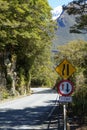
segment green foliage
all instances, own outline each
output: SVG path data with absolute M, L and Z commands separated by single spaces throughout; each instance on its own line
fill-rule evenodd
M 7 89 L 10 90 L 11 90 L 12 84 L 12 77 L 9 75 L 8 74 L 6 81 L 7 79 Z
M 52 68 L 53 64 L 52 64 L 50 56 L 51 56 L 50 52 L 51 53 L 48 47 L 45 47 L 44 51 L 43 49 L 42 51 L 43 55 L 39 55 L 35 60 L 35 63 L 32 69 L 32 83 L 35 84 L 35 83 L 41 85 L 47 86 L 50 87 L 54 86 L 55 82 L 55 81 L 57 77 L 55 70 Z
M 51 9 L 49 5 L 48 4 L 47 0 L 41 1 L 43 0 L 36 0 L 38 1 L 32 0 L 20 0 L 22 1 L 18 0 L 1 0 L 0 3 L 0 28 L 0 49 L 1 51 L 2 49 L 6 56 L 8 50 L 11 56 L 14 55 L 16 56 L 15 63 L 16 61 L 16 70 L 13 70 L 17 72 L 18 80 L 20 88 L 22 89 L 22 86 L 26 86 L 25 88 L 27 91 L 30 86 L 31 82 L 35 78 L 35 83 L 37 79 L 37 83 L 38 82 L 38 78 L 36 78 L 35 77 L 35 71 L 39 69 L 42 70 L 42 65 L 43 63 L 41 62 L 39 57 L 41 56 L 43 59 L 44 65 L 45 63 L 44 68 L 43 73 L 38 73 L 39 76 L 36 75 L 36 77 L 41 77 L 43 78 L 39 81 L 43 81 L 44 79 L 44 84 L 49 84 L 50 86 L 50 77 L 47 75 L 50 75 L 49 72 L 52 69 L 47 67 L 50 61 L 50 52 L 50 48 L 52 44 L 51 40 L 52 40 L 54 34 L 54 30 L 55 24 L 51 19 L 51 12 L 50 14 Z M 11 82 L 10 78 L 7 78 L 7 82 L 11 83 Z M 22 71 L 24 72 L 20 72 L 20 69 L 24 70 Z M 18 89 L 18 82 L 17 84 L 17 91 Z M 45 51 L 46 47 L 48 49 Z M 37 58 L 40 61 L 38 62 Z M 46 61 L 48 60 L 48 64 Z M 4 56 L 3 60 L 5 58 Z M 12 63 L 12 58 L 11 61 Z M 34 78 L 31 77 L 33 76 Z
M 0 88 L 0 100 L 6 99 L 10 96 L 8 90 L 2 86 Z
M 84 84 L 84 86 L 82 86 L 77 90 L 76 88 L 75 92 L 76 91 L 73 98 L 74 105 L 73 110 L 74 108 L 74 113 L 80 115 L 78 116 L 84 115 L 82 116 L 87 116 L 86 112 L 87 114 L 87 108 L 86 110 L 87 106 L 87 99 L 86 101 L 87 97 L 87 88 Z M 78 110 L 78 112 L 75 111 Z
M 18 83 L 19 87 L 18 90 L 20 94 L 24 94 L 25 92 L 25 83 L 26 85 L 25 79 L 24 70 L 21 68 L 20 67 L 19 76 L 20 78 Z
M 9 97 L 9 93 L 6 91 L 4 91 L 3 94 L 3 99 L 7 99 Z
M 73 81 L 75 86 L 75 90 L 73 96 L 73 101 L 72 105 L 73 107 L 73 111 L 77 113 L 74 114 L 77 114 L 81 116 L 82 114 L 84 118 L 84 116 L 86 116 L 87 111 L 86 107 L 87 109 L 87 81 L 86 83 L 87 79 L 87 42 L 85 41 L 77 40 L 79 41 L 73 41 L 65 45 L 59 46 L 58 47 L 59 54 L 58 55 L 55 62 L 58 64 L 59 63 L 65 58 L 67 58 L 76 69 L 76 71 L 69 79 Z M 78 113 L 77 111 L 78 109 Z

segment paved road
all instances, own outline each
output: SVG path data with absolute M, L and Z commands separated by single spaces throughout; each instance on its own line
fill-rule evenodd
M 58 95 L 54 90 L 47 88 L 37 88 L 39 89 L 34 88 L 33 91 L 34 93 L 30 96 L 25 97 L 18 99 L 13 100 L 5 102 L 6 103 L 0 103 L 0 130 L 31 130 L 36 130 L 38 129 L 43 130 L 43 127 L 47 127 L 43 125 L 44 120 L 47 119 L 48 116 L 55 105 L 55 102 L 58 96 Z

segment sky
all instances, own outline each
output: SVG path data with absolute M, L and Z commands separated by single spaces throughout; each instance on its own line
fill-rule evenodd
M 68 3 L 74 1 L 72 0 L 48 0 L 49 5 L 53 8 L 57 7 L 58 6 L 67 5 Z

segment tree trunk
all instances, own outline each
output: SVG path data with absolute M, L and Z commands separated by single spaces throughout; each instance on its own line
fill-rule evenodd
M 26 92 L 29 93 L 30 91 L 31 78 L 31 71 L 29 71 L 28 74 L 28 79 L 26 87 Z

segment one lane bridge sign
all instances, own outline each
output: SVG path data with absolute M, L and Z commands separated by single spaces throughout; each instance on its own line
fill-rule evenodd
M 63 62 L 60 63 L 55 69 L 58 74 L 64 79 L 68 79 L 76 70 L 72 65 L 67 59 L 64 59 Z
M 59 82 L 58 87 L 58 93 L 63 96 L 68 96 L 72 94 L 73 90 L 73 83 L 71 81 L 65 80 L 63 80 Z

